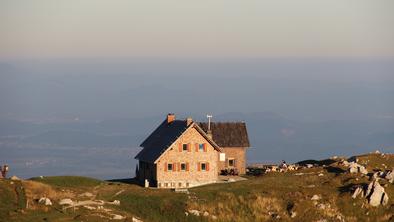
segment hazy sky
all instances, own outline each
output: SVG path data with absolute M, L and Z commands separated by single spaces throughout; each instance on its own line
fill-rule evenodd
M 13 58 L 94 57 L 211 57 L 255 57 L 298 56 L 302 57 L 317 56 L 394 56 L 394 0 L 309 0 L 283 1 L 251 0 L 245 1 L 219 0 L 179 1 L 170 0 L 162 1 L 133 1 L 67 0 L 63 1 L 45 0 L 27 1 L 17 0 L 0 0 L 0 58 L 6 59 Z

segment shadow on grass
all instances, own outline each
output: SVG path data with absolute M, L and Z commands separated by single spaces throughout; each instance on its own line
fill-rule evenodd
M 116 179 L 106 180 L 107 182 L 112 183 L 118 183 L 131 184 L 135 185 L 142 186 L 141 182 L 139 181 L 135 178 L 125 178 L 121 179 Z
M 343 169 L 338 167 L 328 166 L 327 167 L 323 168 L 327 170 L 327 172 L 331 173 L 335 173 L 337 175 L 342 174 L 346 172 L 347 171 Z

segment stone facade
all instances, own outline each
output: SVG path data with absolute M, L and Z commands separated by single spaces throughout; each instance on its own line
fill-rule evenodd
M 239 174 L 245 174 L 246 172 L 246 149 L 248 148 L 242 147 L 221 147 L 223 153 L 225 153 L 225 160 L 224 162 L 220 162 L 218 163 L 219 167 L 219 172 L 224 169 L 230 169 L 234 168 L 237 169 Z M 230 160 L 234 160 L 232 162 L 232 167 Z
M 169 149 L 166 150 L 160 158 L 156 161 L 157 187 L 162 188 L 183 188 L 196 186 L 211 183 L 215 183 L 218 179 L 218 173 L 219 151 L 215 150 L 213 146 L 193 127 L 191 127 L 182 134 Z M 167 165 L 172 163 L 172 169 Z M 183 145 L 187 146 L 185 151 Z M 203 144 L 201 149 L 199 144 Z

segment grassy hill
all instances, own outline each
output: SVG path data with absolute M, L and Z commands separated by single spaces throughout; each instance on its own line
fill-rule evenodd
M 389 201 L 386 206 L 370 207 L 363 198 L 351 199 L 352 191 L 354 186 L 370 183 L 369 178 L 360 174 L 353 174 L 347 173 L 345 168 L 336 161 L 315 161 L 322 164 L 313 168 L 305 169 L 283 173 L 269 173 L 259 176 L 247 176 L 248 180 L 233 183 L 215 184 L 189 189 L 190 194 L 176 193 L 170 190 L 149 189 L 133 184 L 131 180 L 127 180 L 115 182 L 98 180 L 90 178 L 72 176 L 35 178 L 20 181 L 0 180 L 0 221 L 108 221 L 115 215 L 120 215 L 124 217 L 121 221 L 133 221 L 133 217 L 146 221 L 320 221 L 394 221 L 394 185 L 384 181 L 380 181 L 389 196 Z M 391 169 L 394 167 L 394 155 L 369 154 L 356 157 L 360 163 L 366 164 L 368 171 Z M 102 200 L 106 202 L 102 209 L 88 209 L 84 207 L 78 207 L 65 209 L 57 203 L 64 198 L 69 198 L 73 200 Z M 54 205 L 46 206 L 37 202 L 42 197 L 48 197 Z M 191 210 L 206 212 L 208 216 L 185 215 Z M 120 200 L 120 205 L 110 204 L 112 200 Z M 319 196 L 319 200 L 310 200 L 315 195 Z

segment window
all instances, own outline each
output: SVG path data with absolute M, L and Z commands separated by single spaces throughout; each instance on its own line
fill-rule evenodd
M 168 187 L 168 183 L 164 183 L 164 186 L 167 187 Z
M 189 183 L 187 181 L 186 186 L 187 187 L 189 187 Z
M 228 160 L 228 164 L 230 167 L 234 167 L 235 165 L 235 159 L 230 159 Z
M 183 144 L 182 149 L 182 151 L 188 151 L 188 144 Z
M 158 183 L 158 187 L 161 187 L 161 183 Z
M 172 171 L 173 169 L 173 164 L 168 164 L 167 167 L 168 171 Z
M 201 163 L 201 171 L 206 171 L 206 167 L 207 169 L 206 164 L 206 163 Z
M 202 152 L 204 151 L 204 144 L 199 144 L 199 151 Z
M 186 171 L 186 163 L 181 163 L 180 167 L 181 169 L 181 171 Z
M 178 185 L 178 187 L 182 187 L 182 183 L 179 182 Z

